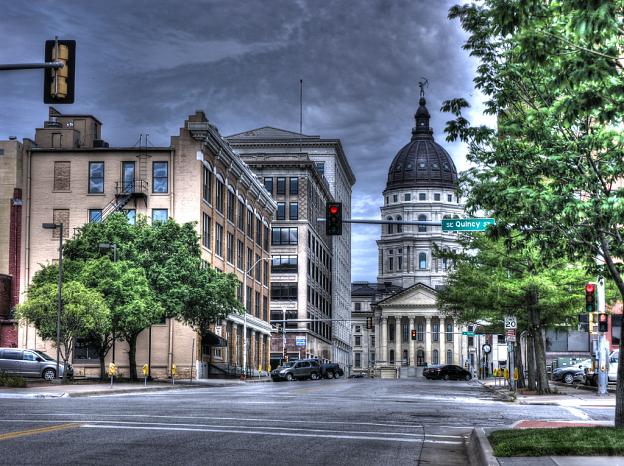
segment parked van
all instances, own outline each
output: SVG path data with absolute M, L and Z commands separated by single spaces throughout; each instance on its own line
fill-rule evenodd
M 17 375 L 25 377 L 41 377 L 47 380 L 53 380 L 56 376 L 56 360 L 48 355 L 40 351 L 28 349 L 8 348 L 0 348 L 0 369 L 10 375 Z M 65 368 L 64 363 L 60 362 L 59 365 L 60 377 L 64 375 Z M 68 377 L 73 376 L 73 368 L 68 364 Z

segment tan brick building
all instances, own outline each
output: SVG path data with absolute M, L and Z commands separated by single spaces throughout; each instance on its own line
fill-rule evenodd
M 144 331 L 137 341 L 137 365 L 150 362 L 152 375 L 158 377 L 168 376 L 174 363 L 180 376 L 188 376 L 191 366 L 201 378 L 211 374 L 237 374 L 243 365 L 243 342 L 247 341 L 247 368 L 268 370 L 270 341 L 269 306 L 269 238 L 272 216 L 277 206 L 252 172 L 232 151 L 200 110 L 189 117 L 168 147 L 111 147 L 101 139 L 101 123 L 91 115 L 63 115 L 51 107 L 49 121 L 37 129 L 34 144 L 22 148 L 26 191 L 22 219 L 23 223 L 21 283 L 28 283 L 41 265 L 57 259 L 59 230 L 44 230 L 41 224 L 49 222 L 64 223 L 66 239 L 73 235 L 74 229 L 90 221 L 97 221 L 116 210 L 124 210 L 132 223 L 139 214 L 154 220 L 173 218 L 179 223 L 196 222 L 204 261 L 219 270 L 237 274 L 241 283 L 237 297 L 247 305 L 247 316 L 232 315 L 215 325 L 204 342 L 192 329 L 177 321 L 168 319 Z M 86 344 L 78 343 L 72 361 L 78 375 L 98 374 L 99 369 L 97 358 Z M 51 351 L 50 342 L 41 341 L 33 328 L 22 326 L 19 331 L 19 346 Z M 127 374 L 127 346 L 125 342 L 117 342 L 115 359 L 121 371 Z M 111 351 L 106 361 L 113 360 Z M 5 215 L 3 204 L 0 215 Z

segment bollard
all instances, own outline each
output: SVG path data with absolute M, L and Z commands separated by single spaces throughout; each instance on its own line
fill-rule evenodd
M 175 385 L 175 376 L 177 372 L 177 369 L 175 364 L 173 364 L 171 369 L 172 381 L 172 385 Z
M 147 379 L 149 371 L 149 367 L 148 364 L 144 364 L 142 370 L 143 370 L 144 380 L 144 386 L 147 387 Z
M 114 387 L 113 386 L 113 381 L 114 377 L 117 373 L 117 368 L 115 364 L 116 363 L 111 362 L 109 365 L 108 370 L 108 374 L 110 377 L 110 388 Z

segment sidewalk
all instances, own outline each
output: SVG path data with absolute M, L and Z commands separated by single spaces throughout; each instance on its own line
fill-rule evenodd
M 170 390 L 211 387 L 240 386 L 248 383 L 269 382 L 270 378 L 266 377 L 261 379 L 249 379 L 245 381 L 240 381 L 236 379 L 200 379 L 191 381 L 187 380 L 177 380 L 174 386 L 170 381 L 155 380 L 147 383 L 146 388 L 144 382 L 128 383 L 113 383 L 112 388 L 109 382 L 104 383 L 94 382 L 63 384 L 39 382 L 30 383 L 27 388 L 0 388 L 0 399 L 15 398 L 46 398 L 79 397 L 97 395 L 133 393 L 143 393 Z

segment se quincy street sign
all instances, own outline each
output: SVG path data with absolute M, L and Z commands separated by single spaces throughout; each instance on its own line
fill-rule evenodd
M 488 225 L 494 225 L 496 221 L 492 218 L 469 218 L 465 219 L 444 219 L 441 221 L 442 227 L 442 231 L 446 232 L 451 231 L 485 231 Z

